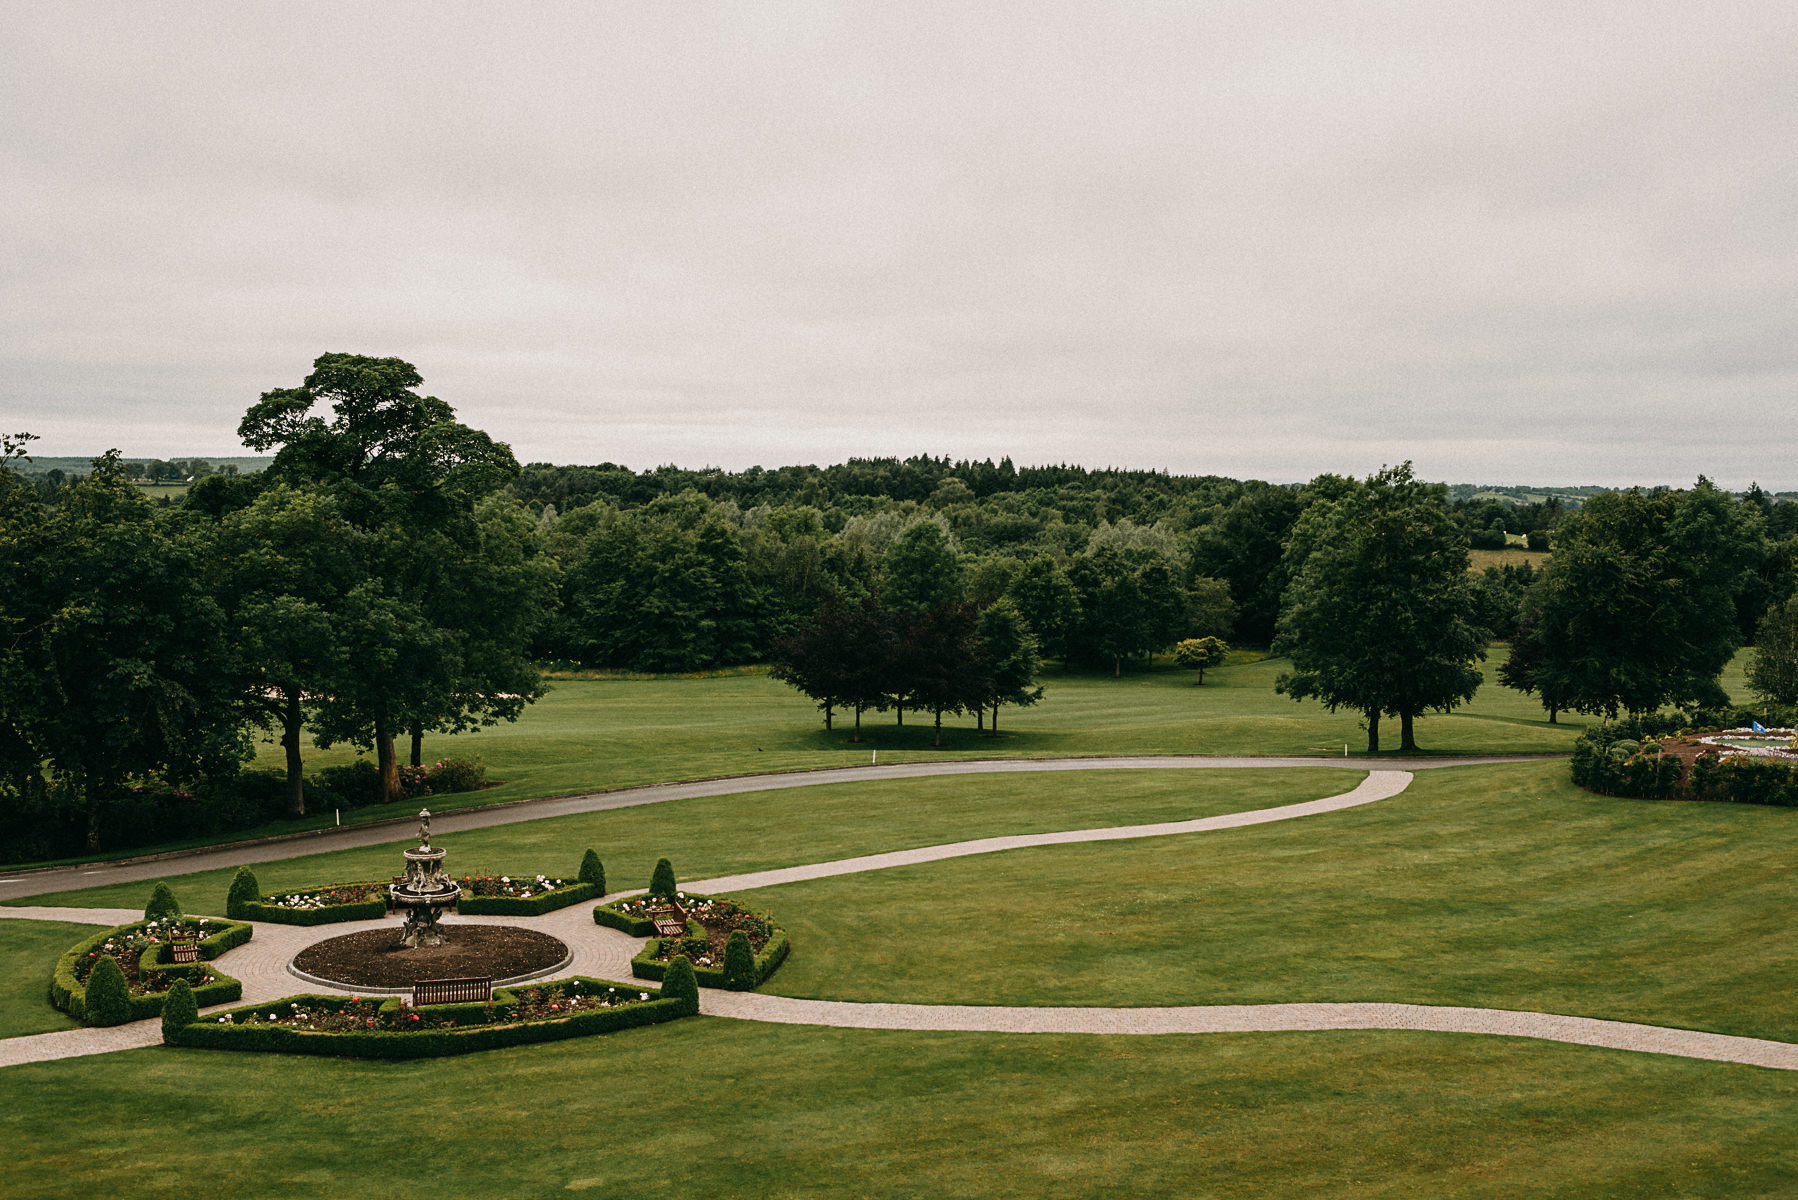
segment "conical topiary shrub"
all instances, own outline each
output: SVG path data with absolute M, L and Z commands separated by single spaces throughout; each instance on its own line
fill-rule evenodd
M 261 895 L 258 882 L 252 871 L 246 866 L 240 866 L 234 876 L 227 895 L 226 915 L 234 919 L 243 919 L 247 914 L 247 905 L 260 901 Z
M 108 1026 L 121 1024 L 131 1019 L 130 999 L 128 985 L 122 970 L 111 955 L 100 955 L 90 973 L 85 990 L 85 1020 L 89 1025 Z
M 604 895 L 606 890 L 605 875 L 603 865 L 594 850 L 588 849 L 583 856 L 578 875 L 581 881 L 595 886 L 597 894 Z
M 655 866 L 648 889 L 650 895 L 660 897 L 673 897 L 678 889 L 674 872 L 669 859 L 661 858 Z
M 167 883 L 159 881 L 154 887 L 144 910 L 144 915 L 147 920 L 160 920 L 181 915 L 182 911 L 179 903 Z
M 165 1043 L 174 1044 L 180 1040 L 179 1034 L 184 1027 L 197 1021 L 198 1015 L 198 1006 L 189 983 L 184 979 L 178 979 L 169 990 L 165 999 L 162 1016 L 162 1036 Z
M 695 972 L 689 959 L 684 955 L 676 955 L 667 968 L 661 986 L 660 994 L 662 998 L 681 1001 L 689 1014 L 698 1013 L 699 990 Z
M 723 965 L 725 985 L 729 990 L 744 991 L 753 990 L 756 982 L 754 956 L 747 934 L 739 929 L 730 934 L 726 944 Z

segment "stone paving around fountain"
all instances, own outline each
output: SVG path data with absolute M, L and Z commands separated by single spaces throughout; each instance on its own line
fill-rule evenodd
M 1556 1014 L 1396 1003 L 1306 1003 L 1129 1008 L 1031 1007 L 817 1001 L 763 993 L 701 992 L 701 1014 L 724 1018 L 854 1028 L 1074 1034 L 1144 1035 L 1323 1030 L 1420 1030 L 1522 1037 L 1798 1071 L 1798 1044 Z M 1408 772 L 1375 770 L 1352 791 L 1320 800 L 1191 821 L 982 839 L 810 865 L 683 882 L 683 887 L 697 893 L 739 892 L 777 884 L 1025 847 L 1197 833 L 1302 817 L 1384 800 L 1403 791 L 1412 778 Z M 301 991 L 353 993 L 302 982 L 287 970 L 293 956 L 312 943 L 350 931 L 399 925 L 392 919 L 305 927 L 258 923 L 252 941 L 215 959 L 220 969 L 244 982 L 243 1003 L 262 1003 Z M 644 941 L 593 923 L 590 902 L 536 917 L 456 917 L 451 920 L 515 925 L 547 932 L 568 943 L 573 960 L 555 973 L 630 982 L 630 961 Z M 0 1040 L 0 1067 L 160 1044 L 160 1022 L 150 1020 L 112 1028 L 85 1028 Z M 0 906 L 0 918 L 58 920 L 114 926 L 141 918 L 139 910 Z

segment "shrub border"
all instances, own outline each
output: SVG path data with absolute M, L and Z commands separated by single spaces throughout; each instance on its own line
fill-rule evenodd
M 573 883 L 526 898 L 516 897 L 476 897 L 464 895 L 456 904 L 457 911 L 462 914 L 483 915 L 537 916 L 582 902 L 603 894 L 595 884 L 578 880 Z
M 790 942 L 784 929 L 776 927 L 755 960 L 754 986 L 759 986 L 782 964 L 790 949 Z M 664 978 L 668 963 L 653 958 L 659 951 L 663 939 L 651 938 L 643 950 L 631 960 L 633 976 L 658 982 Z M 693 971 L 700 986 L 723 990 L 727 988 L 723 967 L 702 967 L 695 965 Z
M 307 891 L 319 891 L 337 887 L 387 886 L 379 881 L 360 881 L 347 884 L 333 884 L 281 893 L 270 893 L 256 900 L 239 904 L 234 915 L 246 920 L 257 920 L 297 926 L 311 926 L 356 920 L 380 919 L 388 914 L 388 905 L 385 899 L 364 900 L 309 909 L 295 909 L 271 903 L 269 897 Z
M 73 973 L 78 960 L 114 936 L 128 935 L 149 925 L 147 919 L 105 929 L 65 951 L 57 960 L 48 989 L 51 1005 L 87 1025 L 85 986 Z M 221 920 L 221 928 L 198 942 L 201 962 L 207 962 L 251 939 L 253 928 L 247 923 Z M 198 1005 L 203 1007 L 240 1000 L 242 995 L 242 982 L 216 970 L 214 981 L 191 989 Z M 139 959 L 139 977 L 194 969 L 195 964 L 167 964 L 163 960 L 169 949 L 165 941 L 147 947 Z M 161 1015 L 167 992 L 130 997 L 130 1022 Z
M 405 1032 L 387 1031 L 312 1031 L 279 1026 L 222 1024 L 217 1013 L 172 1031 L 171 1043 L 188 1047 L 394 1060 L 436 1057 L 612 1032 L 671 1021 L 697 1013 L 697 1006 L 677 998 L 655 998 L 621 1008 L 579 1012 L 570 1016 L 505 1024 Z M 299 1001 L 342 1003 L 343 995 L 300 994 L 232 1010 L 229 1015 L 262 1011 Z M 577 976 L 524 986 L 542 986 L 574 980 L 603 987 L 631 987 L 619 982 Z M 484 1005 L 431 1005 L 434 1014 L 455 1018 L 458 1010 L 485 1009 Z M 496 1004 L 503 995 L 512 1000 L 512 993 L 496 991 Z M 387 1001 L 397 1009 L 398 999 Z

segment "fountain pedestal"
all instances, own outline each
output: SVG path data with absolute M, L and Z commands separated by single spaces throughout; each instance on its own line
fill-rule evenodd
M 429 811 L 423 809 L 420 814 L 420 846 L 405 850 L 406 872 L 402 880 L 390 885 L 390 897 L 394 907 L 406 911 L 406 921 L 401 933 L 400 944 L 410 948 L 443 945 L 446 938 L 437 925 L 440 914 L 459 899 L 462 888 L 444 873 L 442 866 L 446 850 L 430 846 L 429 838 Z

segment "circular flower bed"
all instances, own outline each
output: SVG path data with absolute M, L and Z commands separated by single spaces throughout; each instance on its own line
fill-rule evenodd
M 505 925 L 453 923 L 439 927 L 446 940 L 442 946 L 409 948 L 399 945 L 395 926 L 368 930 L 323 940 L 301 951 L 293 960 L 293 968 L 314 978 L 344 986 L 377 989 L 408 988 L 419 980 L 481 976 L 507 980 L 545 974 L 570 960 L 567 944 L 546 933 Z
M 1769 728 L 1758 730 L 1747 728 L 1735 728 L 1701 736 L 1694 740 L 1703 745 L 1714 747 L 1725 757 L 1738 755 L 1798 762 L 1798 751 L 1794 750 L 1794 730 L 1790 728 Z

